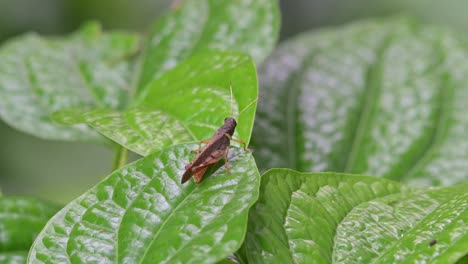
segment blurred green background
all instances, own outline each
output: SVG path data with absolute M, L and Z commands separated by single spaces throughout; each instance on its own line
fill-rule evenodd
M 110 172 L 113 155 L 112 150 L 97 145 L 49 141 L 42 140 L 14 130 L 0 120 L 0 191 L 5 194 L 20 194 L 35 195 L 49 200 L 65 203 L 82 193 Z M 0 43 L 11 37 L 30 31 L 34 31 L 49 35 L 62 34 L 72 31 L 86 20 L 98 20 L 108 29 L 114 28 L 144 31 L 151 22 L 164 13 L 172 2 L 168 0 L 126 0 L 102 0 L 98 1 L 88 0 L 0 0 Z M 398 0 L 394 1 L 358 0 L 350 1 L 328 0 L 282 0 L 280 4 L 282 16 L 282 25 L 280 41 L 284 40 L 302 32 L 325 26 L 338 25 L 365 17 L 378 17 L 401 13 L 407 14 L 427 23 L 443 25 L 464 32 L 468 31 L 468 18 L 466 14 L 468 2 L 460 0 L 439 1 L 431 0 Z

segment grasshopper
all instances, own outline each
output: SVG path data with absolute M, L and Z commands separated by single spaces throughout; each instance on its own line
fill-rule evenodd
M 251 151 L 246 148 L 246 144 L 241 140 L 233 138 L 233 135 L 238 122 L 232 117 L 226 117 L 224 120 L 224 124 L 215 132 L 211 139 L 200 141 L 199 148 L 197 152 L 197 155 L 193 161 L 185 166 L 185 172 L 182 177 L 181 182 L 182 184 L 189 180 L 193 175 L 195 183 L 199 183 L 203 177 L 209 165 L 216 163 L 224 157 L 225 163 L 225 168 L 228 174 L 229 172 L 228 153 L 229 155 L 230 140 L 235 141 L 243 145 L 244 151 Z M 257 101 L 255 100 L 248 104 L 239 114 L 239 115 L 244 111 L 252 104 Z M 231 97 L 231 112 L 232 110 L 232 83 L 230 87 Z M 206 144 L 202 149 L 201 144 Z

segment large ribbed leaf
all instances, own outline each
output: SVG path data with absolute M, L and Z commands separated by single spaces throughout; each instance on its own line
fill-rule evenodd
M 28 251 L 34 239 L 48 221 L 59 209 L 56 205 L 51 204 L 31 198 L 26 197 L 6 196 L 0 198 L 0 263 L 25 263 Z
M 285 169 L 273 169 L 262 176 L 262 183 L 259 200 L 251 210 L 247 238 L 240 254 L 251 263 L 436 263 L 453 263 L 468 253 L 468 184 L 446 188 L 419 190 L 406 188 L 395 182 L 370 177 L 331 173 L 302 173 Z
M 232 50 L 250 55 L 258 63 L 270 53 L 277 39 L 279 24 L 278 4 L 276 0 L 238 1 L 188 0 L 175 3 L 172 10 L 153 26 L 144 47 L 139 47 L 139 36 L 122 33 L 102 33 L 96 24 L 88 25 L 76 33 L 64 38 L 44 38 L 31 34 L 7 42 L 0 50 L 0 117 L 14 127 L 37 136 L 48 139 L 102 141 L 101 137 L 85 124 L 91 125 L 107 137 L 143 155 L 170 145 L 209 137 L 230 112 L 229 82 L 234 84 L 234 107 L 244 107 L 246 101 L 252 102 L 257 95 L 255 68 L 247 55 L 226 52 Z M 255 107 L 253 103 L 252 108 L 247 111 L 238 129 L 240 138 L 249 143 Z M 135 94 L 137 90 L 146 107 L 125 111 Z M 73 127 L 59 125 L 51 121 L 51 113 L 67 110 L 56 115 Z M 223 55 L 217 55 L 213 50 L 226 51 Z
M 35 241 L 29 256 L 29 263 L 189 263 L 213 263 L 226 257 L 239 248 L 245 235 L 248 210 L 258 197 L 260 178 L 251 154 L 237 149 L 230 150 L 230 175 L 222 167 L 213 169 L 213 175 L 207 176 L 199 185 L 191 182 L 181 186 L 180 181 L 185 166 L 193 156 L 189 151 L 197 148 L 195 144 L 175 146 L 150 155 L 116 171 L 87 192 L 69 204 L 50 221 Z
M 76 124 L 83 123 L 91 126 L 104 135 L 131 150 L 142 155 L 146 155 L 168 146 L 184 142 L 209 139 L 227 116 L 232 116 L 236 118 L 238 123 L 235 136 L 249 143 L 254 119 L 258 89 L 257 84 L 256 69 L 251 59 L 246 55 L 229 52 L 206 52 L 192 57 L 167 73 L 150 83 L 146 90 L 133 103 L 133 107 L 123 112 L 104 109 L 93 110 L 84 112 L 78 109 L 61 111 L 54 115 L 55 120 L 70 124 Z M 232 100 L 230 90 L 230 82 L 232 82 Z
M 139 85 L 139 89 L 144 88 L 147 83 L 154 79 L 195 53 L 209 49 L 241 51 L 250 55 L 254 58 L 255 62 L 260 63 L 271 51 L 275 45 L 279 30 L 279 17 L 278 4 L 276 0 L 237 1 L 223 0 L 186 0 L 176 2 L 171 13 L 166 16 L 155 24 L 147 42 Z
M 60 109 L 74 107 L 84 109 L 95 107 L 104 107 L 114 109 L 119 109 L 125 106 L 132 74 L 132 66 L 128 61 L 129 57 L 138 50 L 138 37 L 132 34 L 122 33 L 102 33 L 100 27 L 96 24 L 88 24 L 70 36 L 57 38 L 44 38 L 34 34 L 28 34 L 11 40 L 5 43 L 0 50 L 0 116 L 6 123 L 20 130 L 45 139 L 72 140 L 84 140 L 91 141 L 102 140 L 97 133 L 82 125 L 71 127 L 67 127 L 54 123 L 50 117 L 52 113 Z
M 260 167 L 264 169 L 274 167 L 287 167 L 305 171 L 340 171 L 385 177 L 420 184 L 450 185 L 468 180 L 468 133 L 468 119 L 464 111 L 468 97 L 468 55 L 465 38 L 437 28 L 418 25 L 414 22 L 401 19 L 387 19 L 366 21 L 339 28 L 305 34 L 284 43 L 266 62 L 260 69 L 259 77 L 261 86 L 259 107 L 252 139 Z

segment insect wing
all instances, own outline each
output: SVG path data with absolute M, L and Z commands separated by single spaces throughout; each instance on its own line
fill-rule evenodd
M 218 162 L 223 156 L 227 147 L 229 146 L 229 139 L 222 135 L 219 137 L 214 137 L 210 143 L 199 153 L 192 163 L 191 169 L 193 169 Z
M 195 182 L 198 183 L 201 181 L 208 167 L 209 166 L 203 166 L 205 167 L 201 167 L 196 170 L 193 175 Z

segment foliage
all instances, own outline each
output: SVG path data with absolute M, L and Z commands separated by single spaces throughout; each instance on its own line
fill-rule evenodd
M 0 197 L 0 263 L 22 263 L 26 262 L 26 257 L 35 237 L 54 214 L 59 210 L 58 206 L 32 198 L 24 197 L 8 196 L 10 197 Z
M 466 118 L 462 112 L 468 74 L 465 40 L 446 30 L 421 25 L 402 18 L 366 21 L 339 28 L 304 34 L 283 44 L 260 67 L 261 92 L 259 97 L 256 68 L 271 51 L 277 38 L 279 22 L 277 2 L 272 0 L 246 1 L 188 0 L 179 5 L 152 26 L 148 35 L 125 32 L 102 32 L 98 24 L 91 22 L 69 36 L 48 38 L 30 34 L 13 39 L 0 48 L 0 117 L 16 129 L 47 139 L 96 142 L 119 147 L 115 171 L 56 213 L 55 206 L 20 197 L 1 197 L 0 211 L 0 263 L 23 262 L 34 237 L 49 219 L 29 250 L 28 263 L 209 263 L 238 261 L 243 263 L 416 262 L 456 263 L 468 254 L 468 187 L 466 183 Z M 210 138 L 226 116 L 233 116 L 239 122 L 234 136 L 249 143 L 251 134 L 258 166 L 250 152 L 232 146 L 227 162 L 212 165 L 199 185 L 192 182 L 182 185 L 179 180 L 199 144 L 192 142 Z M 123 147 L 146 157 L 126 165 L 126 153 Z M 451 187 L 419 188 L 392 180 Z M 257 166 L 262 169 L 284 167 L 313 172 L 304 173 L 288 169 L 271 169 L 260 177 Z M 254 123 L 258 96 L 259 110 Z M 363 174 L 393 179 L 381 179 Z
M 399 17 L 391 19 L 363 21 L 340 28 L 304 34 L 281 45 L 259 70 L 259 77 L 263 88 L 253 135 L 254 145 L 261 149 L 256 156 L 259 165 L 263 170 L 274 167 L 286 167 L 304 171 L 333 171 L 378 176 L 419 185 L 451 185 L 465 182 L 468 178 L 468 144 L 468 119 L 464 112 L 468 95 L 468 55 L 464 38 L 444 29 L 418 25 L 413 21 Z
M 35 263 L 61 263 L 65 262 L 80 263 L 109 263 L 113 262 L 126 263 L 199 262 L 215 262 L 228 256 L 240 247 L 245 232 L 248 210 L 258 197 L 260 178 L 254 161 L 251 155 L 239 150 L 231 154 L 230 161 L 232 168 L 228 176 L 222 167 L 198 185 L 192 184 L 180 185 L 180 176 L 183 172 L 186 161 L 190 158 L 190 150 L 196 146 L 192 145 L 179 145 L 150 155 L 114 172 L 108 177 L 87 192 L 70 203 L 51 220 L 36 240 L 29 257 L 29 261 Z M 66 246 L 61 241 L 67 241 Z
M 406 263 L 424 262 L 429 263 L 447 263 L 454 262 L 468 253 L 468 239 L 466 225 L 468 218 L 468 184 L 451 187 L 432 189 L 412 189 L 391 181 L 370 177 L 331 173 L 302 173 L 285 169 L 273 169 L 263 175 L 260 197 L 249 217 L 249 229 L 243 250 L 245 259 L 251 263 L 394 263 L 401 260 Z

